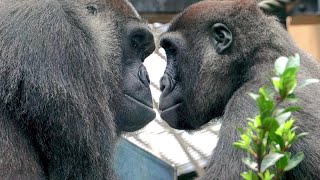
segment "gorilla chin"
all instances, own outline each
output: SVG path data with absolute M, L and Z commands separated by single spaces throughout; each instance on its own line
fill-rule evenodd
M 129 95 L 125 94 L 125 99 L 126 109 L 129 111 L 124 111 L 120 114 L 119 121 L 125 124 L 122 125 L 122 130 L 126 132 L 133 132 L 138 130 L 142 128 L 149 123 L 156 117 L 156 113 L 153 109 L 153 104 L 151 96 L 143 101 L 138 100 L 135 98 Z

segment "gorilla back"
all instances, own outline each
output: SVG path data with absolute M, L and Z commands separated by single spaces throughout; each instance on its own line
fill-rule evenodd
M 1 0 L 0 7 L 0 179 L 114 179 L 112 167 L 112 155 L 117 136 L 117 132 L 137 130 L 151 121 L 155 115 L 152 109 L 152 102 L 147 72 L 142 64 L 144 58 L 154 50 L 153 36 L 130 4 L 125 0 L 99 0 L 95 1 L 81 0 Z
M 247 169 L 241 160 L 246 155 L 232 147 L 232 143 L 239 139 L 239 134 L 236 129 L 246 125 L 246 118 L 256 116 L 257 110 L 254 101 L 249 97 L 248 92 L 256 92 L 258 88 L 269 83 L 268 77 L 272 77 L 274 62 L 279 56 L 289 56 L 299 53 L 302 59 L 300 71 L 298 75 L 298 81 L 309 78 L 320 78 L 320 68 L 314 59 L 296 46 L 287 33 L 274 17 L 265 16 L 257 6 L 254 0 L 227 0 L 223 1 L 205 1 L 192 5 L 174 19 L 167 33 L 163 34 L 161 38 L 161 45 L 167 52 L 167 67 L 161 82 L 162 93 L 159 106 L 162 111 L 161 116 L 170 126 L 179 129 L 194 130 L 212 120 L 221 120 L 220 138 L 214 151 L 206 173 L 203 179 L 224 179 L 228 180 L 240 178 L 239 173 Z M 309 132 L 308 136 L 298 141 L 289 151 L 295 152 L 303 151 L 306 158 L 298 167 L 286 174 L 286 179 L 320 179 L 320 140 L 320 114 L 319 83 L 314 85 L 298 91 L 299 105 L 304 109 L 294 114 L 299 131 Z

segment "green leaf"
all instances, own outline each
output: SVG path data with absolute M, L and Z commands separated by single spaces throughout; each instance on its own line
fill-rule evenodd
M 288 161 L 289 157 L 288 156 L 290 155 L 287 155 L 283 156 L 283 157 L 279 159 L 280 160 L 276 162 L 276 165 L 277 169 L 283 170 L 288 164 Z
M 271 153 L 267 155 L 263 158 L 261 165 L 261 167 L 260 171 L 263 172 L 268 168 L 274 165 L 275 165 L 275 164 L 278 160 L 284 156 L 284 154 L 276 153 Z
M 296 79 L 296 75 L 298 71 L 298 68 L 290 67 L 292 68 L 285 69 L 285 70 L 281 76 L 280 78 L 283 79 L 283 83 L 285 84 L 291 81 Z
M 237 128 L 237 130 L 240 134 L 244 134 L 245 132 L 243 128 Z
M 268 88 L 269 89 L 265 88 L 261 87 L 263 88 L 259 88 L 259 93 L 266 101 L 270 101 L 271 97 L 272 99 L 271 95 L 272 91 Z
M 250 145 L 251 139 L 248 135 L 244 134 L 243 134 L 240 136 L 244 143 L 248 146 Z
M 284 132 L 288 132 L 291 128 L 294 122 L 294 119 L 291 118 L 291 119 L 284 123 Z
M 261 112 L 261 118 L 264 118 L 268 116 L 271 116 L 271 113 L 273 109 L 274 105 L 273 101 L 267 100 L 263 98 L 259 98 L 257 101 L 257 104 L 259 108 L 260 114 Z
M 248 126 L 252 129 L 254 129 L 255 128 L 254 123 L 255 122 L 248 122 Z
M 247 158 L 243 158 L 242 160 L 244 164 L 245 164 L 251 169 L 255 171 L 258 171 L 257 166 L 258 168 L 258 166 L 257 162 L 253 161 L 248 157 Z
M 301 110 L 302 108 L 298 106 L 290 106 L 292 107 L 288 107 L 283 111 L 286 112 L 295 112 Z
M 273 77 L 272 79 L 272 83 L 274 88 L 276 92 L 279 92 L 279 89 L 282 89 L 282 87 L 280 83 L 280 78 L 278 77 Z
M 314 83 L 319 83 L 319 79 L 308 79 L 304 81 L 299 87 L 299 88 L 303 88 L 304 87 Z
M 277 116 L 276 115 L 276 119 L 280 126 L 282 124 L 290 118 L 292 114 L 291 112 L 286 112 L 281 114 Z
M 254 119 L 250 118 L 247 118 L 248 121 L 253 122 L 254 122 Z
M 248 150 L 248 146 L 243 142 L 241 141 L 237 141 L 239 142 L 234 142 L 232 145 L 236 148 L 241 149 L 247 151 Z
M 295 56 L 291 56 L 288 58 L 289 60 L 287 64 L 287 68 L 293 68 L 291 67 L 298 68 L 300 65 L 300 56 L 299 54 L 295 54 Z
M 291 79 L 287 81 L 285 85 L 286 89 L 288 95 L 293 93 L 295 90 L 297 86 L 297 82 L 296 79 Z
M 269 135 L 272 140 L 278 144 L 279 144 L 281 149 L 283 149 L 285 147 L 285 143 L 281 136 L 277 134 L 273 133 L 269 133 L 271 134 Z
M 291 145 L 292 143 L 296 138 L 296 135 L 294 131 L 289 131 L 288 136 L 288 140 Z
M 240 174 L 243 179 L 246 180 L 258 180 L 258 176 L 251 171 L 247 172 L 244 172 Z
M 264 126 L 266 127 L 268 131 L 272 132 L 276 131 L 279 126 L 279 124 L 277 120 L 271 117 L 269 117 L 265 119 L 263 123 L 263 127 Z
M 263 175 L 263 180 L 272 180 L 272 179 L 275 175 L 270 173 L 270 172 L 268 169 Z
M 301 152 L 298 153 L 290 159 L 289 158 L 288 164 L 285 168 L 284 171 L 288 171 L 296 167 L 304 158 L 304 154 Z
M 256 101 L 260 96 L 260 95 L 252 93 L 249 93 L 249 96 Z
M 255 119 L 254 123 L 254 127 L 258 127 L 262 125 L 261 117 L 260 116 L 256 116 Z
M 288 102 L 293 103 L 297 103 L 299 99 L 297 98 L 295 94 L 291 94 L 289 95 L 285 98 Z
M 275 72 L 277 76 L 278 76 L 282 75 L 285 70 L 286 67 L 289 60 L 287 57 L 281 56 L 283 57 L 279 57 L 275 62 Z

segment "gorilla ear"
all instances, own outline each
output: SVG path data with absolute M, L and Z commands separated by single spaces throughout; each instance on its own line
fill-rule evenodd
M 231 32 L 227 26 L 221 23 L 217 23 L 212 26 L 211 32 L 214 43 L 213 43 L 217 53 L 220 54 L 224 52 L 224 51 L 230 47 L 233 41 L 233 37 Z

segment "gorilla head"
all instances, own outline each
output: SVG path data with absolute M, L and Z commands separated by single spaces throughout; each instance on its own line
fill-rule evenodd
M 166 50 L 167 58 L 167 66 L 164 75 L 161 80 L 161 87 L 162 93 L 159 108 L 162 110 L 161 117 L 168 122 L 170 126 L 180 129 L 194 129 L 199 127 L 214 118 L 222 115 L 225 106 L 231 95 L 240 84 L 237 74 L 239 69 L 234 68 L 237 64 L 235 56 L 228 54 L 235 50 L 228 49 L 233 45 L 233 35 L 229 27 L 223 23 L 228 20 L 222 17 L 227 12 L 225 7 L 216 8 L 212 6 L 205 8 L 208 2 L 195 5 L 179 15 L 173 20 L 168 32 L 162 35 L 161 40 L 161 46 Z M 205 14 L 211 11 L 216 11 L 215 16 Z
M 115 118 L 118 131 L 135 131 L 143 127 L 148 123 L 155 118 L 155 113 L 152 108 L 153 104 L 151 94 L 149 87 L 149 79 L 147 71 L 143 64 L 144 59 L 154 51 L 155 47 L 153 36 L 146 23 L 142 21 L 140 17 L 132 5 L 125 0 L 119 1 L 80 1 L 75 0 L 71 1 L 63 0 L 59 0 L 61 6 L 68 15 L 69 22 L 87 32 L 88 37 L 96 50 L 98 55 L 104 62 L 105 69 L 111 71 L 104 75 L 108 78 L 113 75 L 112 85 L 114 89 L 111 94 L 113 101 L 111 107 L 115 112 Z
M 142 64 L 145 57 L 152 53 L 155 47 L 153 37 L 148 28 L 128 1 L 123 0 L 2 0 L 0 8 L 0 154 L 0 179 L 109 179 L 113 179 L 112 166 L 112 155 L 118 132 L 125 131 L 134 131 L 141 128 L 151 121 L 155 116 L 152 106 L 151 94 L 149 88 L 149 79 L 145 68 Z

